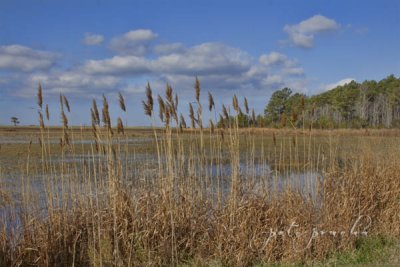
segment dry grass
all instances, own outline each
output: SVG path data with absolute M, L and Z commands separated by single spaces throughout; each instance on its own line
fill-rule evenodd
M 6 172 L 3 165 L 0 169 L 3 187 L 0 191 L 0 266 L 177 266 L 186 264 L 228 266 L 249 266 L 259 264 L 308 264 L 328 258 L 334 253 L 352 250 L 363 237 L 362 231 L 367 231 L 369 236 L 381 236 L 400 237 L 399 131 L 386 130 L 382 131 L 341 131 L 239 129 L 237 121 L 229 128 L 212 130 L 204 127 L 200 99 L 200 82 L 196 80 L 195 94 L 197 102 L 196 109 L 191 108 L 191 125 L 199 129 L 179 129 L 178 97 L 173 97 L 172 87 L 167 86 L 166 98 L 158 101 L 165 104 L 159 115 L 165 123 L 165 128 L 134 132 L 126 128 L 119 118 L 119 131 L 112 128 L 104 98 L 103 114 L 106 128 L 94 120 L 92 128 L 75 128 L 65 125 L 62 129 L 44 128 L 15 129 L 13 134 L 29 130 L 29 135 L 41 140 L 35 144 L 19 144 L 26 149 L 21 161 Z M 124 140 L 137 133 L 153 138 L 144 145 L 153 149 L 133 148 Z M 153 119 L 156 114 L 150 86 L 148 86 L 144 112 Z M 316 172 L 320 178 L 313 182 L 305 175 L 303 180 L 293 181 L 281 175 L 287 174 Z M 21 189 L 16 193 L 10 190 L 10 180 L 5 177 L 11 171 Z M 15 144 L 2 145 L 3 159 L 11 157 Z M 236 95 L 233 100 L 235 115 L 242 112 Z M 57 135 L 63 139 L 67 135 L 70 142 L 50 143 Z M 130 109 L 120 95 L 119 102 L 124 111 Z M 138 152 L 150 153 L 150 157 L 140 159 Z M 211 94 L 208 109 L 216 109 Z M 81 160 L 72 162 L 67 160 L 85 154 Z M 249 108 L 246 99 L 244 109 L 248 114 Z M 267 170 L 259 172 L 255 170 L 263 167 Z M 2 128 L 3 134 L 12 129 Z M 351 228 L 360 217 L 357 227 Z M 61 105 L 66 105 L 67 101 L 64 97 Z M 78 140 L 91 140 L 87 144 Z M 223 172 L 228 165 L 229 171 Z

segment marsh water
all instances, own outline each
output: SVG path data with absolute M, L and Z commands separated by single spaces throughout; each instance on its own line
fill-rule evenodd
M 93 175 L 93 169 L 107 166 L 107 156 L 102 153 L 93 152 L 94 143 L 91 139 L 75 140 L 72 145 L 83 148 L 80 152 L 62 154 L 54 153 L 47 157 L 44 162 L 40 155 L 39 140 L 30 136 L 2 136 L 0 140 L 2 148 L 0 155 L 0 186 L 3 197 L 0 206 L 0 217 L 9 212 L 14 212 L 22 208 L 30 210 L 30 207 L 22 207 L 28 203 L 35 203 L 35 209 L 31 212 L 40 212 L 46 215 L 49 194 L 50 190 L 55 196 L 65 194 L 71 196 L 78 194 L 90 196 L 92 188 L 88 183 L 87 175 Z M 231 177 L 234 171 L 238 173 L 241 182 L 240 186 L 249 194 L 281 193 L 286 189 L 294 190 L 313 199 L 317 198 L 318 185 L 323 179 L 321 172 L 314 169 L 301 170 L 293 169 L 276 170 L 267 158 L 254 157 L 251 163 L 244 152 L 240 157 L 239 165 L 233 168 L 229 158 L 219 161 L 207 160 L 200 165 L 195 156 L 191 156 L 192 162 L 183 159 L 176 178 L 182 179 L 191 178 L 206 184 L 205 189 L 213 200 L 218 189 L 225 196 L 229 194 Z M 133 187 L 154 182 L 158 175 L 158 161 L 165 162 L 164 156 L 158 158 L 155 150 L 146 149 L 154 145 L 154 139 L 150 137 L 128 137 L 114 142 L 123 146 L 124 150 L 119 151 L 118 158 L 122 172 L 122 182 L 127 186 Z M 45 142 L 50 145 L 57 146 L 58 140 L 54 138 Z M 30 156 L 26 151 L 30 146 L 36 147 L 36 154 L 33 148 Z M 45 172 L 44 166 L 49 163 L 52 167 Z M 64 199 L 64 201 L 73 202 L 73 199 Z M 99 190 L 95 194 L 102 194 Z M 100 174 L 98 178 L 101 184 Z M 16 153 L 15 149 L 21 151 Z M 89 184 L 94 184 L 91 180 Z M 6 155 L 7 151 L 10 155 Z

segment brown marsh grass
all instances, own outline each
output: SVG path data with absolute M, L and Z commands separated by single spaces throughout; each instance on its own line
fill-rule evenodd
M 0 266 L 178 266 L 186 264 L 228 266 L 246 266 L 281 263 L 306 265 L 326 258 L 335 253 L 354 249 L 358 241 L 367 235 L 400 238 L 400 184 L 399 131 L 385 130 L 330 130 L 298 129 L 278 130 L 253 128 L 239 129 L 238 114 L 251 112 L 247 101 L 234 96 L 231 107 L 222 107 L 221 117 L 234 116 L 234 120 L 218 128 L 216 120 L 208 125 L 204 124 L 203 106 L 214 112 L 216 107 L 212 95 L 208 95 L 209 103 L 202 105 L 200 81 L 196 79 L 194 94 L 197 105 L 190 107 L 189 118 L 192 128 L 188 129 L 179 108 L 178 98 L 168 84 L 165 96 L 158 96 L 159 106 L 155 105 L 150 85 L 146 88 L 146 99 L 143 103 L 145 113 L 155 125 L 157 115 L 165 127 L 142 131 L 147 141 L 133 148 L 126 141 L 136 132 L 125 127 L 123 117 L 112 122 L 108 110 L 108 101 L 104 96 L 102 105 L 92 102 L 92 128 L 74 128 L 68 125 L 69 102 L 65 96 L 60 96 L 60 113 L 64 125 L 57 129 L 46 126 L 48 115 L 40 117 L 41 127 L 30 128 L 29 138 L 36 141 L 18 145 L 21 159 L 17 163 L 5 160 L 16 153 L 15 144 L 3 145 L 0 151 L 2 156 L 0 202 Z M 124 112 L 130 108 L 121 94 L 118 102 Z M 44 102 L 40 85 L 38 93 L 38 104 L 41 109 Z M 17 193 L 9 188 L 13 182 L 19 188 Z M 301 174 L 293 179 L 286 178 L 294 173 Z M 151 156 L 142 158 L 140 152 Z M 80 156 L 80 160 L 68 160 Z M 11 172 L 13 181 L 7 178 Z M 53 142 L 57 135 L 59 142 Z

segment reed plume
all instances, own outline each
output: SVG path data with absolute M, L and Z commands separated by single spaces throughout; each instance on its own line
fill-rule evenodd
M 196 77 L 195 86 L 195 97 L 197 102 L 200 103 L 200 93 L 201 89 L 200 86 L 200 82 L 198 78 L 199 77 Z
M 209 91 L 208 93 L 209 109 L 210 113 L 212 109 L 215 108 L 215 105 L 213 97 L 211 93 Z
M 159 116 L 161 121 L 164 122 L 164 121 L 165 108 L 166 110 L 165 105 L 163 98 L 159 95 L 158 96 L 159 112 Z
M 180 124 L 183 128 L 187 128 L 187 125 L 185 120 L 183 114 L 180 114 Z
M 249 110 L 248 101 L 246 97 L 244 99 L 244 105 L 246 113 L 247 114 L 249 114 Z
M 222 108 L 223 114 L 226 120 L 229 122 L 229 115 L 227 109 L 223 103 Z
M 232 105 L 234 110 L 238 113 L 240 113 L 240 110 L 237 97 L 236 94 L 235 94 L 232 99 Z
M 46 118 L 49 122 L 50 117 L 49 108 L 47 103 L 46 105 L 46 109 L 45 110 L 46 114 Z
M 63 94 L 62 96 L 61 92 L 59 98 L 61 111 L 65 110 L 64 109 Z
M 102 117 L 103 123 L 106 127 L 107 126 L 111 123 L 110 122 L 109 107 L 107 99 L 103 93 L 103 100 Z
M 39 83 L 37 95 L 38 106 L 39 106 L 41 110 L 42 108 L 43 103 L 42 88 L 41 83 Z
M 124 128 L 122 120 L 120 117 L 118 117 L 117 122 L 117 133 L 120 134 L 120 133 L 124 134 Z
M 153 112 L 154 103 L 152 95 L 152 91 L 149 83 L 147 83 L 146 89 L 146 93 L 147 101 L 142 101 L 143 106 L 145 115 L 149 116 L 150 117 L 152 116 Z
M 94 128 L 97 123 L 95 114 L 93 108 L 90 108 L 91 114 L 91 119 L 92 125 Z
M 154 103 L 152 95 L 152 90 L 149 82 L 148 81 L 146 88 L 146 92 L 147 102 L 152 112 L 153 110 Z
M 100 125 L 100 117 L 96 101 L 97 100 L 93 99 L 92 104 L 93 114 L 92 118 L 95 123 L 95 124 Z
M 166 88 L 166 93 L 165 91 L 167 101 L 171 104 L 173 104 L 173 90 L 171 86 L 167 83 Z
M 63 96 L 63 101 L 68 112 L 70 112 L 70 107 L 69 102 L 66 96 L 64 94 Z
M 174 107 L 176 111 L 178 111 L 178 107 L 179 99 L 177 92 L 175 95 L 175 106 Z
M 107 128 L 110 134 L 113 135 L 113 132 L 111 124 L 111 120 L 109 110 L 109 105 L 107 99 L 103 93 L 103 107 L 102 112 L 103 118 L 103 122 Z
M 122 111 L 123 110 L 125 113 L 126 111 L 125 101 L 123 96 L 119 91 L 119 105 Z
M 177 114 L 176 105 L 174 102 L 173 94 L 173 90 L 171 86 L 168 84 L 167 83 L 166 90 L 166 99 L 167 101 L 166 110 L 168 110 L 169 115 L 173 117 L 177 125 L 178 125 L 178 118 Z M 169 119 L 168 117 L 168 121 L 169 123 Z

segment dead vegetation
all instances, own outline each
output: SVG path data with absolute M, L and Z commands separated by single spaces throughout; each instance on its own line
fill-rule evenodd
M 62 126 L 57 151 L 49 141 L 52 129 L 46 126 L 46 119 L 40 116 L 40 127 L 35 129 L 40 153 L 36 155 L 40 160 L 33 161 L 29 150 L 18 170 L 21 188 L 20 193 L 15 195 L 5 189 L 0 190 L 1 221 L 0 240 L 0 266 L 175 266 L 194 262 L 201 266 L 213 261 L 223 266 L 249 266 L 261 263 L 297 263 L 304 264 L 327 258 L 333 253 L 351 250 L 364 235 L 400 237 L 400 221 L 399 144 L 397 131 L 363 131 L 349 153 L 342 153 L 340 142 L 344 137 L 353 135 L 353 131 L 317 131 L 312 129 L 270 130 L 249 128 L 240 130 L 237 117 L 243 112 L 237 97 L 233 97 L 231 115 L 229 107 L 223 106 L 221 117 L 235 117 L 233 122 L 216 128 L 217 122 L 204 126 L 200 82 L 196 79 L 194 94 L 197 105 L 190 105 L 189 113 L 192 129 L 186 129 L 186 123 L 178 108 L 178 98 L 171 86 L 167 85 L 165 97 L 158 95 L 159 111 L 156 111 L 150 84 L 146 90 L 145 113 L 153 122 L 157 113 L 164 125 L 163 131 L 154 127 L 151 135 L 157 161 L 130 159 L 129 146 L 122 141 L 129 136 L 121 117 L 117 121 L 117 128 L 113 127 L 108 110 L 108 100 L 104 97 L 100 113 L 94 100 L 92 107 L 92 128 L 78 131 L 68 125 L 69 102 L 65 96 L 60 96 Z M 303 180 L 293 181 L 282 177 L 286 173 L 304 173 Z M 68 157 L 77 155 L 79 151 L 87 156 L 80 161 L 68 162 Z M 214 98 L 209 94 L 208 110 L 215 111 Z M 73 141 L 87 138 L 90 134 L 91 142 L 87 146 Z M 129 107 L 119 94 L 120 107 L 125 112 Z M 43 102 L 41 85 L 38 92 L 38 103 L 41 109 Z M 312 183 L 307 176 L 309 172 L 316 173 L 317 179 Z M 248 101 L 244 99 L 244 112 L 249 113 Z M 324 144 L 313 141 L 324 135 Z M 374 149 L 381 144 L 387 145 L 380 151 Z M 132 171 L 132 163 L 142 166 Z M 223 172 L 227 165 L 230 171 Z M 5 172 L 1 166 L 0 175 Z

